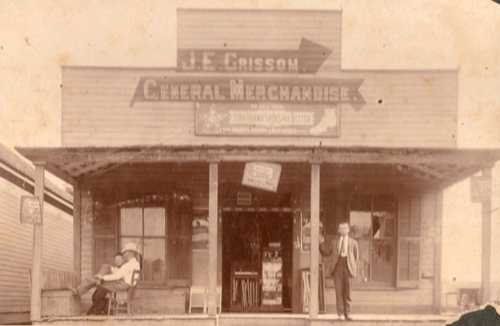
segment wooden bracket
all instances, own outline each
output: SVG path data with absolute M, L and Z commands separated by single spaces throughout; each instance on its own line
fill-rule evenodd
M 318 150 L 313 150 L 310 155 L 309 162 L 311 164 L 319 164 L 323 163 L 324 159 L 324 154 L 322 150 L 320 149 L 316 149 Z
M 219 155 L 214 153 L 206 153 L 205 156 L 205 160 L 209 163 L 219 163 L 221 160 Z

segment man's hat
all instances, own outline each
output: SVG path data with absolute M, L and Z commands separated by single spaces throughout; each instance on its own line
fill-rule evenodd
M 127 251 L 132 251 L 137 253 L 140 254 L 140 253 L 137 249 L 136 245 L 133 243 L 127 243 L 123 249 L 121 251 L 122 254 L 126 252 Z

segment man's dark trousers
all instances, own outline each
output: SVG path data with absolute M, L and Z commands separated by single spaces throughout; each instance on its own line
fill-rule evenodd
M 350 276 L 348 268 L 347 257 L 343 257 L 339 256 L 336 264 L 334 269 L 333 276 L 335 289 L 336 299 L 336 303 L 337 313 L 339 316 L 343 314 L 347 317 L 350 312 L 351 305 L 350 288 Z

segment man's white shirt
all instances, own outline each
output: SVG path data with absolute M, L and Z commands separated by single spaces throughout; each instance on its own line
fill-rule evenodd
M 130 259 L 127 263 L 125 263 L 118 269 L 112 274 L 104 275 L 103 278 L 104 281 L 110 281 L 123 279 L 128 285 L 132 285 L 132 275 L 135 270 L 140 270 L 140 266 L 138 262 L 135 258 Z
M 348 253 L 348 236 L 341 236 L 339 240 L 338 246 L 339 254 L 342 257 L 347 257 Z M 342 240 L 343 242 L 343 247 L 342 244 Z

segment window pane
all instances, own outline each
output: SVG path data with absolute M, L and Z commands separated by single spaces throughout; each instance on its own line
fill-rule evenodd
M 350 209 L 354 211 L 371 211 L 371 195 L 353 194 L 350 199 Z
M 395 229 L 394 231 L 395 226 L 394 219 L 395 216 L 393 212 L 383 211 L 379 211 L 377 212 L 373 212 L 372 222 L 373 228 L 373 238 L 390 238 L 394 237 Z
M 399 201 L 398 219 L 399 235 L 399 236 L 404 237 L 409 236 L 410 234 L 410 206 L 409 197 L 401 197 Z
M 419 265 L 420 249 L 419 242 L 417 241 L 412 241 L 410 242 L 409 251 L 410 249 L 409 258 L 409 279 L 412 280 L 418 280 L 419 278 Z
M 357 267 L 357 274 L 355 279 L 355 283 L 364 283 L 370 281 L 369 275 L 370 271 L 370 240 L 360 239 L 362 240 L 358 240 L 359 256 Z
M 399 264 L 399 280 L 404 281 L 410 280 L 409 276 L 410 270 L 410 242 L 407 240 L 400 240 L 399 249 L 398 266 Z
M 394 237 L 395 231 L 395 217 L 397 209 L 396 204 L 396 200 L 392 196 L 386 195 L 380 195 L 374 197 L 373 226 L 373 238 L 390 238 Z
M 165 278 L 165 239 L 147 239 L 147 237 L 144 241 L 143 273 L 143 280 L 148 281 L 162 282 Z
M 124 248 L 127 243 L 134 243 L 140 253 L 143 253 L 142 239 L 137 237 L 122 237 L 120 243 L 120 251 Z M 139 262 L 139 257 L 137 257 L 136 258 Z
M 420 197 L 412 197 L 410 203 L 410 236 L 420 236 L 420 208 L 421 203 L 420 201 Z
M 120 220 L 121 224 L 120 227 L 121 231 L 121 235 L 135 235 L 142 236 L 142 208 L 121 208 Z
M 395 271 L 394 273 L 395 257 L 394 242 L 391 238 L 391 240 L 373 240 L 372 243 L 372 281 L 384 283 L 392 286 L 395 282 Z
M 144 232 L 145 236 L 165 236 L 165 208 L 161 207 L 149 207 L 144 209 L 144 228 L 145 228 Z
M 374 196 L 374 201 L 373 205 L 374 207 L 374 211 L 395 211 L 397 207 L 396 206 L 396 202 L 395 198 L 391 195 L 378 195 Z
M 116 235 L 117 226 L 116 228 L 117 221 L 117 216 L 118 210 L 114 206 L 105 207 L 103 204 L 94 206 L 94 212 L 95 216 L 94 225 L 95 235 Z
M 95 265 L 94 263 L 95 274 L 103 264 L 110 264 L 114 265 L 114 257 L 117 252 L 116 243 L 116 238 L 97 238 L 96 236 L 94 244 L 95 244 L 94 253 Z
M 357 239 L 364 238 L 369 238 L 371 235 L 372 223 L 371 212 L 367 211 L 350 211 L 350 228 L 352 236 Z
M 363 238 L 367 238 L 371 237 L 372 224 L 371 211 L 371 197 L 364 195 L 352 195 L 350 203 L 350 224 L 351 234 L 354 238 L 358 239 Z

